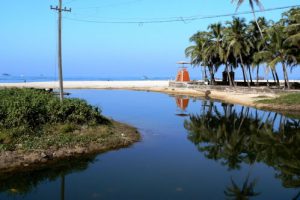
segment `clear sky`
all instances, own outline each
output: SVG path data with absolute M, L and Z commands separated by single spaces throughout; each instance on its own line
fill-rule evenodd
M 63 28 L 63 60 L 64 74 L 67 78 L 71 76 L 116 77 L 141 76 L 145 75 L 150 77 L 161 76 L 169 77 L 175 75 L 177 70 L 176 62 L 180 60 L 188 60 L 184 54 L 185 48 L 190 45 L 188 37 L 200 30 L 205 30 L 210 23 L 224 22 L 232 17 L 226 17 L 184 22 L 149 24 L 113 24 L 91 23 L 71 20 L 66 18 L 95 21 L 145 21 L 158 18 L 168 19 L 174 17 L 203 16 L 234 13 L 236 7 L 228 0 L 114 0 L 64 0 L 64 6 L 72 7 L 72 13 L 64 13 Z M 7 73 L 15 75 L 23 74 L 27 76 L 34 75 L 57 76 L 57 13 L 49 9 L 51 5 L 57 5 L 58 0 L 10 0 L 1 2 L 0 39 L 0 73 Z M 299 0 L 262 0 L 265 9 L 300 4 Z M 284 10 L 266 12 L 258 14 L 273 20 L 278 20 Z M 200 69 L 191 70 L 192 76 L 201 78 Z M 240 9 L 240 11 L 250 11 L 247 2 Z M 252 15 L 244 15 L 248 20 L 252 20 Z M 293 76 L 300 76 L 296 70 Z

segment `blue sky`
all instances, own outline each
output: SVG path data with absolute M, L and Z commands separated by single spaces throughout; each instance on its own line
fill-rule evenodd
M 228 17 L 200 20 L 189 22 L 183 22 L 152 24 L 106 24 L 75 21 L 69 19 L 97 21 L 143 21 L 154 18 L 162 18 L 215 15 L 235 12 L 235 5 L 231 4 L 230 0 L 159 0 L 117 0 L 113 1 L 107 0 L 65 0 L 63 5 L 72 8 L 72 13 L 64 13 L 63 28 L 63 64 L 65 77 L 77 76 L 110 77 L 126 77 L 130 76 L 139 77 L 145 75 L 151 77 L 170 77 L 175 75 L 178 68 L 176 62 L 180 60 L 188 60 L 184 54 L 185 48 L 190 45 L 188 37 L 200 30 L 205 30 L 210 23 L 223 22 L 232 18 Z M 34 75 L 57 76 L 57 13 L 49 9 L 51 5 L 57 5 L 57 0 L 31 0 L 23 1 L 11 0 L 1 2 L 2 7 L 0 25 L 1 29 L 0 34 L 1 41 L 0 50 L 0 73 L 9 73 L 17 76 L 23 74 L 27 76 Z M 262 0 L 265 9 L 300 4 L 298 0 Z M 273 20 L 278 20 L 284 10 L 266 12 L 258 14 Z M 193 77 L 201 77 L 201 69 L 189 69 Z M 240 11 L 249 11 L 247 1 L 240 9 Z M 292 77 L 299 77 L 299 72 L 295 70 Z M 244 15 L 248 20 L 252 20 L 252 15 Z

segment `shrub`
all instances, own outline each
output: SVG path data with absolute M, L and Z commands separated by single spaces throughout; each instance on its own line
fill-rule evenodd
M 101 115 L 101 111 L 99 108 L 89 105 L 86 101 L 78 99 L 65 99 L 61 104 L 58 97 L 51 93 L 49 93 L 43 90 L 35 89 L 4 89 L 0 91 L 0 130 L 9 130 L 9 134 L 14 137 L 20 135 L 36 133 L 41 131 L 44 125 L 55 124 L 66 124 L 87 125 L 92 125 L 110 123 L 107 119 Z

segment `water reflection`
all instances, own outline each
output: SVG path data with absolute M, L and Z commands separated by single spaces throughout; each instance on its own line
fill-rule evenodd
M 275 177 L 281 180 L 284 187 L 289 188 L 300 188 L 300 120 L 286 117 L 273 112 L 261 111 L 252 108 L 241 106 L 235 106 L 227 104 L 219 104 L 203 100 L 200 114 L 190 114 L 190 118 L 184 121 L 184 126 L 188 133 L 188 139 L 195 144 L 200 152 L 203 152 L 206 158 L 217 160 L 230 169 L 240 169 L 241 165 L 246 163 L 251 165 L 257 162 L 262 162 L 275 169 Z M 233 186 L 232 191 L 236 189 L 232 181 Z
M 78 91 L 78 97 L 83 97 L 95 105 L 103 106 L 106 115 L 138 127 L 143 135 L 143 140 L 132 148 L 115 152 L 111 152 L 100 156 L 102 161 L 89 164 L 94 158 L 78 161 L 71 161 L 32 172 L 20 173 L 12 175 L 0 173 L 0 199 L 97 199 L 194 199 L 198 198 L 207 199 L 286 199 L 292 195 L 297 199 L 296 193 L 300 191 L 300 150 L 297 146 L 299 141 L 299 120 L 288 118 L 275 113 L 261 111 L 250 108 L 207 101 L 190 99 L 187 103 L 178 104 L 183 106 L 177 109 L 175 113 L 183 113 L 189 115 L 183 118 L 174 115 L 176 101 L 163 94 L 119 91 Z M 298 190 L 281 188 L 281 183 L 290 188 L 298 188 Z M 197 146 L 202 153 L 196 152 L 193 143 Z M 227 167 L 220 166 L 220 162 Z M 274 167 L 274 170 L 266 165 Z M 187 131 L 189 140 L 186 138 Z
M 186 116 L 190 116 L 189 115 L 186 111 L 187 106 L 188 108 L 189 103 L 189 99 L 190 98 L 186 97 L 177 96 L 176 98 L 175 96 L 176 104 L 179 109 L 178 113 L 175 115 L 184 117 Z
M 65 180 L 67 175 L 76 172 L 83 171 L 87 169 L 90 163 L 94 161 L 94 155 L 93 156 L 75 159 L 61 161 L 55 164 L 50 165 L 41 169 L 31 171 L 27 171 L 15 173 L 0 173 L 0 193 L 4 192 L 11 196 L 20 195 L 24 195 L 31 192 L 40 185 L 43 181 L 54 181 L 58 180 L 60 191 L 60 199 L 64 199 L 65 195 Z
M 225 196 L 229 199 L 242 200 L 246 200 L 259 195 L 260 194 L 259 192 L 255 192 L 255 187 L 257 180 L 255 180 L 249 181 L 250 174 L 248 174 L 248 175 L 242 185 L 243 186 L 239 186 L 231 177 L 231 185 L 227 187 L 225 191 L 224 192 Z

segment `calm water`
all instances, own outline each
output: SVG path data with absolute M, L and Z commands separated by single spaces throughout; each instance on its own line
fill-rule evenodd
M 72 96 L 86 99 L 89 103 L 100 106 L 104 114 L 112 118 L 132 125 L 138 128 L 142 135 L 142 141 L 129 148 L 110 152 L 93 157 L 64 162 L 57 166 L 28 173 L 18 174 L 11 176 L 0 175 L 0 199 L 52 200 L 57 199 L 152 199 L 235 199 L 234 196 L 245 196 L 251 199 L 298 199 L 300 192 L 300 121 L 274 113 L 261 111 L 241 106 L 236 106 L 196 99 L 180 98 L 171 97 L 165 94 L 141 92 L 123 91 L 71 90 Z

